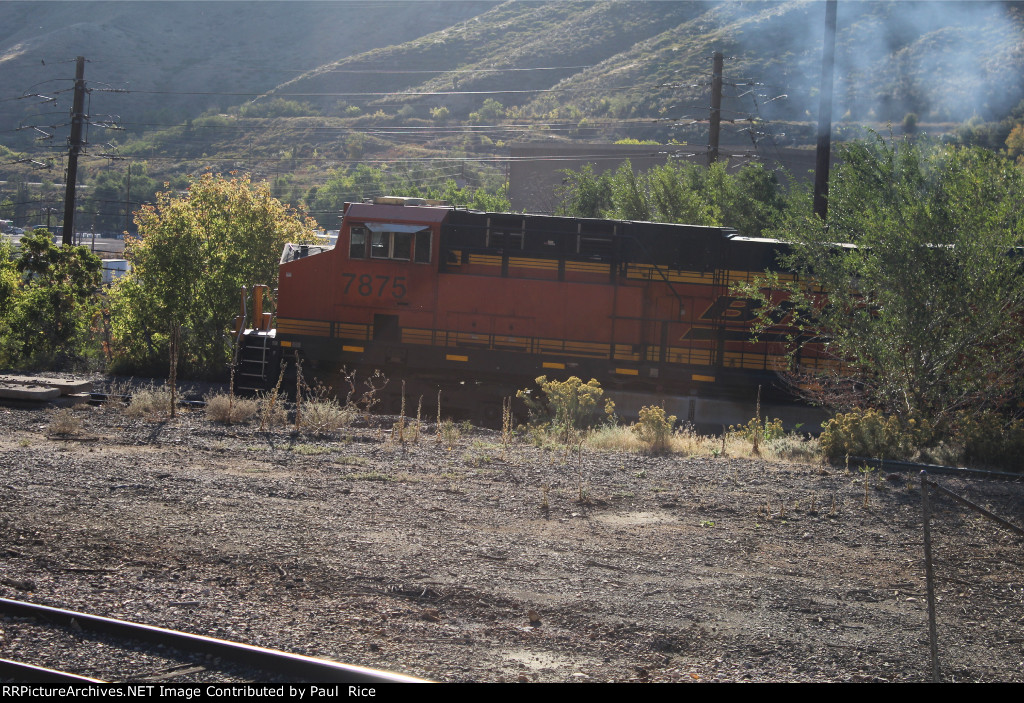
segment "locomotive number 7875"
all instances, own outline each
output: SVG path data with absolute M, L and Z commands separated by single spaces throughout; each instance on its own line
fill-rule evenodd
M 393 278 L 389 276 L 379 275 L 373 276 L 366 274 L 359 275 L 352 273 L 345 273 L 341 275 L 347 279 L 343 293 L 347 295 L 351 290 L 361 296 L 366 297 L 372 296 L 383 297 L 386 290 L 390 290 L 390 295 L 396 299 L 404 298 L 407 292 L 404 276 L 397 276 Z M 388 282 L 392 283 L 389 289 Z

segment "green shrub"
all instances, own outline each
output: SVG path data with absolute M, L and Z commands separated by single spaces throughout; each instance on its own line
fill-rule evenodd
M 969 461 L 998 466 L 1020 471 L 1024 454 L 1024 419 L 1008 419 L 993 412 L 985 412 L 975 415 L 965 414 L 958 418 L 957 424 L 960 438 L 964 447 L 964 458 Z
M 754 417 L 746 425 L 730 426 L 728 431 L 753 444 L 756 437 L 759 443 L 769 443 L 785 435 L 782 420 L 778 418 L 771 420 Z
M 525 389 L 518 392 L 516 396 L 523 400 L 529 410 L 531 422 L 538 426 L 547 426 L 567 442 L 572 434 L 593 424 L 598 403 L 604 392 L 597 380 L 593 379 L 586 383 L 574 375 L 565 381 L 548 380 L 546 376 L 536 378 L 536 382 L 544 398 L 536 398 L 531 389 Z
M 639 412 L 639 420 L 633 427 L 634 432 L 649 451 L 660 453 L 664 452 L 668 449 L 672 434 L 677 419 L 675 415 L 667 416 L 664 408 L 657 406 L 644 406 Z
M 444 445 L 450 450 L 455 447 L 462 435 L 459 425 L 450 419 L 445 419 L 439 424 L 437 437 L 439 443 L 443 442 Z
M 839 414 L 824 423 L 820 441 L 821 449 L 826 456 L 833 459 L 844 456 L 862 456 L 886 459 L 910 459 L 922 448 L 931 442 L 933 433 L 929 422 L 911 417 L 904 419 L 894 416 L 886 417 L 877 409 L 857 410 L 844 414 Z

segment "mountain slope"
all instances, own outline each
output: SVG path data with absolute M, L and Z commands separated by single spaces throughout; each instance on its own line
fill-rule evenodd
M 414 116 L 425 117 L 428 107 L 443 105 L 463 120 L 489 96 L 506 105 L 523 105 L 523 114 L 544 115 L 569 104 L 580 114 L 599 117 L 679 117 L 698 108 L 706 116 L 712 52 L 725 53 L 726 100 L 736 98 L 728 109 L 741 118 L 751 114 L 770 119 L 802 120 L 817 113 L 824 3 L 813 0 L 783 2 L 598 2 L 504 3 L 476 17 L 412 41 L 348 57 L 295 78 L 272 91 L 277 96 L 302 96 L 329 112 L 354 104 L 386 109 L 407 103 L 418 107 Z M 965 120 L 977 112 L 993 115 L 1004 113 L 1024 96 L 1019 81 L 1024 30 L 1020 3 L 984 2 L 839 2 L 836 75 L 836 115 L 898 121 L 909 111 L 932 119 Z M 380 93 L 421 92 L 424 97 Z
M 327 110 L 339 93 L 374 93 L 413 90 L 430 93 L 442 92 L 509 91 L 499 95 L 505 103 L 515 104 L 529 98 L 516 92 L 546 89 L 591 64 L 600 61 L 705 10 L 708 2 L 558 2 L 536 3 L 507 2 L 468 20 L 412 41 L 340 60 L 281 85 L 273 94 L 303 95 L 327 94 L 316 103 Z M 418 104 L 444 105 L 461 116 L 483 103 L 483 95 L 448 95 L 429 97 Z M 388 98 L 387 103 L 418 103 L 407 95 Z M 362 101 L 377 106 L 382 102 L 366 95 Z M 419 72 L 402 73 L 405 68 Z
M 385 22 L 380 2 L 0 2 L 0 139 L 11 144 L 11 129 L 23 123 L 37 123 L 31 116 L 41 112 L 36 100 L 16 99 L 28 90 L 52 97 L 53 91 L 70 89 L 76 54 L 87 57 L 86 79 L 95 91 L 106 85 L 132 93 L 93 93 L 92 107 L 99 113 L 116 113 L 129 125 L 176 122 L 211 109 L 223 109 L 273 88 L 298 74 L 350 54 L 405 41 L 471 17 L 492 6 L 492 2 L 422 1 L 387 1 Z M 71 103 L 69 92 L 58 98 L 56 115 L 66 115 Z M 42 107 L 45 113 L 54 111 L 52 104 Z

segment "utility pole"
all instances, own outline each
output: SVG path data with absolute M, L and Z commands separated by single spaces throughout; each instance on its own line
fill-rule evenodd
M 836 0 L 828 0 L 826 4 L 825 29 L 823 44 L 822 73 L 820 95 L 813 205 L 814 212 L 820 217 L 822 221 L 826 221 L 828 204 L 827 199 L 828 192 L 831 145 L 833 80 L 836 26 Z
M 713 57 L 713 67 L 709 135 L 708 167 L 717 162 L 719 155 L 720 126 L 723 79 L 722 81 L 724 56 L 721 52 L 714 52 Z
M 85 63 L 85 58 L 80 56 L 76 58 L 76 72 L 72 113 L 71 130 L 69 138 L 68 164 L 67 169 L 62 244 L 69 246 L 73 245 L 75 201 L 78 156 L 81 150 L 82 144 L 83 125 L 85 121 L 84 109 L 85 87 L 84 73 Z
M 130 218 L 130 195 L 131 173 L 131 165 L 129 162 L 127 172 L 126 194 L 125 207 L 125 220 L 124 231 L 126 234 L 129 230 Z

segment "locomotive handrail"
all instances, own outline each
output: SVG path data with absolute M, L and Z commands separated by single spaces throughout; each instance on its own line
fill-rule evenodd
M 243 285 L 241 288 L 241 313 L 237 327 L 235 343 L 236 345 L 240 343 L 245 331 L 248 318 L 247 302 L 248 298 L 247 292 L 248 292 L 247 286 Z
M 681 297 L 675 289 L 671 282 L 662 270 L 662 267 L 654 262 L 653 268 L 667 285 L 681 307 L 683 302 Z M 635 242 L 639 245 L 643 252 L 649 260 L 654 260 L 650 252 L 640 239 L 632 235 L 626 234 L 616 235 L 622 240 Z

